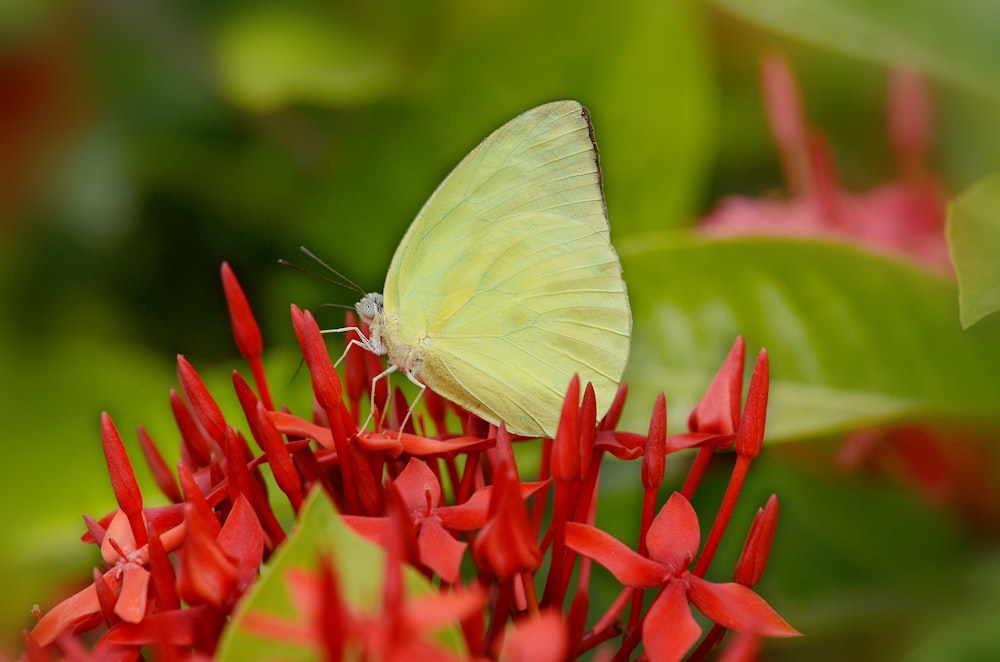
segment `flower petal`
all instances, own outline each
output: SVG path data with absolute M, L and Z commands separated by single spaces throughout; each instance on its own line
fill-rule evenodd
M 643 642 L 649 659 L 653 662 L 668 662 L 681 659 L 698 639 L 703 631 L 692 615 L 685 586 L 682 582 L 671 581 L 654 601 L 647 612 L 643 624 Z
M 441 501 L 441 487 L 438 479 L 423 460 L 411 458 L 404 469 L 393 482 L 400 494 L 410 513 L 417 513 L 426 514 L 429 507 L 436 507 Z M 428 491 L 430 499 L 428 504 Z
M 114 609 L 114 613 L 125 622 L 132 623 L 141 622 L 145 616 L 150 578 L 150 572 L 143 567 L 133 563 L 125 564 L 123 573 L 122 584 Z
M 763 441 L 769 388 L 769 364 L 766 349 L 761 348 L 755 363 L 742 416 L 740 421 L 735 444 L 736 452 L 742 456 L 755 457 L 759 452 Z
M 519 489 L 519 484 L 510 465 L 503 463 L 498 468 L 490 505 L 490 518 L 481 529 L 474 543 L 473 551 L 478 562 L 490 568 L 499 578 L 506 579 L 521 571 L 535 571 L 541 562 L 542 556 Z
M 257 577 L 262 562 L 264 550 L 264 533 L 256 513 L 245 496 L 239 495 L 218 536 L 218 544 L 228 557 L 235 560 L 239 575 L 237 590 L 240 594 L 247 589 Z
M 427 518 L 422 521 L 418 534 L 418 551 L 421 562 L 440 576 L 444 581 L 453 584 L 460 580 L 460 569 L 462 557 L 468 545 L 456 539 L 443 528 L 439 520 L 435 518 Z
M 39 645 L 48 646 L 61 634 L 70 630 L 78 624 L 88 620 L 101 611 L 100 604 L 98 600 L 96 587 L 92 584 L 84 589 L 63 601 L 45 613 L 30 632 Z
M 703 432 L 725 434 L 731 434 L 735 432 L 738 425 L 745 357 L 745 342 L 742 336 L 738 336 L 722 365 L 714 377 L 701 401 L 691 412 L 688 419 L 688 428 L 693 432 Z
M 750 589 L 737 583 L 722 583 L 718 584 L 706 581 L 690 573 L 685 573 L 685 578 L 689 585 L 688 593 L 692 601 L 701 612 L 717 623 L 732 630 L 765 636 L 778 637 L 800 636 L 800 634 L 779 616 L 763 599 Z
M 592 559 L 607 569 L 624 585 L 642 588 L 649 588 L 662 585 L 670 574 L 670 570 L 660 563 L 643 557 L 610 535 L 592 526 L 572 522 L 566 524 L 566 535 L 565 542 L 568 547 L 579 553 Z
M 567 627 L 559 611 L 551 609 L 540 613 L 537 617 L 521 619 L 507 627 L 500 659 L 506 662 L 555 662 L 566 659 L 569 650 Z
M 654 519 L 647 534 L 646 539 L 651 558 L 671 568 L 674 574 L 679 574 L 689 566 L 697 551 L 700 540 L 700 531 L 697 515 L 687 499 L 675 491 Z
M 178 579 L 178 594 L 190 605 L 208 604 L 221 608 L 230 598 L 239 578 L 239 572 L 237 566 L 226 554 L 215 539 L 214 518 L 208 522 L 199 509 L 189 505 L 186 518 L 186 535 L 184 543 L 179 552 Z
M 478 529 L 484 524 L 488 516 L 489 508 L 489 501 L 491 497 L 493 486 L 489 485 L 479 489 L 464 503 L 451 506 L 442 506 L 435 509 L 434 513 L 441 521 L 445 528 L 455 531 L 466 531 Z M 522 499 L 526 499 L 549 485 L 550 481 L 541 481 L 537 482 L 519 482 L 519 487 Z

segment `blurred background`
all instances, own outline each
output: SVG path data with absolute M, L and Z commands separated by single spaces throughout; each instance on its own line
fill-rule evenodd
M 369 291 L 379 290 L 395 244 L 427 196 L 469 148 L 515 114 L 547 101 L 571 97 L 590 107 L 601 151 L 613 238 L 620 248 L 693 225 L 727 195 L 774 199 L 788 190 L 782 160 L 769 132 L 759 75 L 763 56 L 781 52 L 793 68 L 811 124 L 822 127 L 844 190 L 871 190 L 899 174 L 885 107 L 892 71 L 904 64 L 925 79 L 934 114 L 925 154 L 944 192 L 953 195 L 1000 164 L 997 98 L 1000 20 L 990 3 L 919 1 L 895 8 L 883 4 L 766 1 L 749 10 L 732 1 L 529 2 L 472 3 L 453 0 L 354 2 L 83 0 L 74 2 L 7 0 L 0 7 L 0 499 L 4 528 L 0 559 L 2 641 L 14 647 L 35 603 L 46 607 L 88 579 L 97 554 L 79 542 L 83 511 L 98 518 L 115 506 L 100 450 L 99 412 L 109 410 L 133 450 L 139 421 L 169 453 L 176 443 L 167 401 L 176 354 L 183 353 L 225 394 L 229 371 L 237 364 L 218 275 L 222 260 L 231 263 L 248 294 L 272 353 L 272 384 L 291 401 L 308 380 L 296 379 L 288 304 L 354 303 L 354 294 L 276 266 L 279 257 L 306 263 L 297 248 L 303 244 Z M 787 513 L 762 593 L 807 638 L 768 645 L 768 653 L 793 659 L 879 658 L 920 644 L 918 633 L 952 588 L 993 534 L 989 517 L 972 520 L 898 482 L 831 468 L 834 451 L 820 442 L 789 444 L 763 459 L 740 525 L 776 490 Z M 825 474 L 830 492 L 816 492 L 810 470 Z M 710 351 L 717 366 L 731 336 Z

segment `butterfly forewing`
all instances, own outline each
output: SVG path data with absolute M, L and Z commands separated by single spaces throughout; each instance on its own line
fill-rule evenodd
M 385 283 L 385 313 L 398 316 L 398 339 L 409 346 L 421 341 L 425 359 L 418 378 L 436 391 L 494 423 L 504 419 L 513 432 L 553 435 L 562 397 L 573 373 L 595 383 L 601 411 L 609 406 L 627 361 L 631 320 L 620 264 L 610 241 L 595 147 L 586 111 L 577 103 L 566 101 L 549 104 L 523 114 L 495 132 L 461 162 L 431 197 L 407 232 L 394 257 Z

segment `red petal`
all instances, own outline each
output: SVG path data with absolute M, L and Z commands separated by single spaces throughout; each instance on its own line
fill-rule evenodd
M 252 480 L 246 464 L 246 457 L 244 451 L 244 445 L 238 437 L 235 430 L 227 425 L 223 446 L 226 464 L 225 471 L 227 479 L 227 487 L 230 500 L 234 501 L 241 495 L 249 498 L 251 494 L 250 480 Z
M 725 583 L 717 584 L 701 579 L 690 573 L 685 573 L 685 578 L 689 585 L 688 594 L 691 600 L 700 611 L 715 622 L 729 629 L 763 636 L 780 637 L 800 636 L 798 632 L 784 621 L 764 600 L 749 588 L 737 583 Z
M 673 574 L 678 574 L 688 567 L 697 552 L 700 540 L 700 530 L 696 512 L 685 497 L 675 491 L 654 519 L 647 534 L 646 539 L 651 558 L 670 568 Z
M 566 481 L 580 478 L 580 451 L 579 447 L 580 427 L 579 411 L 580 393 L 580 385 L 579 376 L 574 373 L 566 392 L 556 434 L 551 447 L 551 474 L 557 480 Z
M 176 578 L 173 565 L 158 532 L 150 526 L 149 539 L 147 546 L 149 559 L 148 566 L 151 573 L 151 594 L 156 602 L 156 610 L 161 611 L 180 608 L 180 600 L 176 590 Z
M 194 476 L 188 468 L 183 465 L 178 465 L 178 475 L 186 503 L 183 506 L 184 519 L 190 519 L 190 511 L 193 507 L 199 511 L 201 521 L 212 528 L 212 538 L 216 536 L 221 527 L 216 518 L 211 506 L 206 499 Z
M 278 411 L 269 411 L 265 413 L 280 433 L 313 439 L 322 446 L 329 449 L 335 449 L 332 433 L 328 427 L 321 426 L 286 412 Z
M 655 561 L 643 557 L 610 535 L 594 527 L 570 521 L 566 526 L 566 546 L 581 554 L 590 558 L 606 568 L 624 585 L 641 588 L 649 588 L 662 585 L 670 575 L 670 569 Z
M 445 528 L 455 531 L 466 531 L 478 529 L 485 523 L 489 512 L 489 503 L 494 486 L 486 486 L 476 491 L 467 501 L 459 505 L 438 507 L 434 511 L 434 515 L 440 519 Z M 539 482 L 523 482 L 519 484 L 522 499 L 526 499 L 549 485 L 551 481 L 541 481 Z
M 256 578 L 259 572 L 264 550 L 263 530 L 256 514 L 249 501 L 241 494 L 236 500 L 218 536 L 218 544 L 228 557 L 236 561 L 239 574 L 238 592 L 242 593 Z
M 178 355 L 178 376 L 183 393 L 193 412 L 211 439 L 221 443 L 224 437 L 226 425 L 223 413 L 196 371 L 183 355 Z
M 185 542 L 179 551 L 178 584 L 178 593 L 188 603 L 194 605 L 206 603 L 221 608 L 231 596 L 239 576 L 238 569 L 231 559 L 225 554 L 215 539 L 216 524 L 212 521 L 206 521 L 200 510 L 189 505 L 187 509 Z
M 771 54 L 764 58 L 762 65 L 762 80 L 765 105 L 772 135 L 782 154 L 788 160 L 796 154 L 805 155 L 807 150 L 807 125 L 801 105 L 797 84 L 785 58 L 781 55 Z M 802 182 L 798 182 L 798 186 L 791 186 L 795 194 L 800 194 Z
M 110 629 L 103 639 L 113 643 L 136 645 L 168 645 L 189 646 L 195 643 L 198 629 L 206 624 L 206 617 L 211 615 L 203 606 L 161 612 L 152 614 L 138 624 L 123 623 Z
M 196 421 L 189 407 L 175 390 L 171 389 L 169 395 L 172 412 L 177 426 L 180 432 L 182 441 L 182 460 L 192 471 L 208 465 L 210 461 L 211 451 L 201 428 Z
M 767 353 L 765 349 L 761 349 L 755 363 L 746 401 L 740 421 L 735 446 L 737 453 L 749 457 L 756 457 L 760 450 L 763 441 L 769 388 L 769 369 Z
M 644 487 L 648 489 L 657 489 L 662 482 L 665 469 L 667 418 L 665 395 L 660 391 L 655 402 L 642 461 L 642 479 Z
M 388 518 L 384 517 L 373 517 L 350 515 L 340 515 L 340 518 L 356 532 L 372 542 L 384 547 L 387 536 L 390 523 Z
M 419 456 L 436 455 L 461 451 L 465 452 L 485 449 L 494 445 L 494 440 L 481 437 L 471 436 L 456 437 L 443 440 L 438 440 L 406 433 L 398 433 L 397 440 L 402 443 L 403 449 L 407 454 Z M 372 437 L 376 433 L 370 433 Z
M 444 529 L 439 521 L 433 518 L 429 518 L 422 521 L 417 537 L 420 561 L 437 574 L 447 583 L 454 584 L 460 580 L 460 568 L 463 555 L 468 545 L 456 539 Z
M 472 588 L 447 592 L 432 593 L 409 601 L 405 606 L 404 618 L 409 630 L 416 632 L 426 631 L 431 632 L 465 618 L 475 611 L 483 608 L 486 598 L 485 591 L 476 584 Z
M 498 468 L 489 509 L 491 515 L 475 540 L 473 549 L 477 560 L 491 569 L 500 578 L 507 579 L 522 571 L 535 571 L 541 561 L 541 553 L 535 536 L 535 532 L 529 521 L 526 507 L 520 494 L 517 481 L 509 464 L 503 463 Z
M 236 277 L 228 263 L 223 262 L 221 269 L 221 275 L 235 342 L 241 355 L 247 358 L 261 355 L 263 349 L 262 336 L 247 299 Z
M 128 563 L 124 569 L 121 589 L 114 608 L 115 614 L 124 621 L 130 623 L 137 623 L 143 620 L 146 610 L 150 573 L 144 568 L 133 563 Z
M 702 399 L 689 415 L 688 427 L 691 432 L 707 432 L 723 434 L 730 434 L 736 432 L 742 395 L 742 383 L 745 358 L 745 340 L 740 336 L 736 340 L 712 381 Z
M 581 476 L 586 476 L 593 454 L 593 449 L 597 431 L 598 422 L 596 418 L 597 407 L 596 396 L 592 383 L 588 382 L 583 397 L 580 409 L 580 438 L 579 442 L 580 470 Z
M 45 613 L 30 632 L 39 645 L 48 646 L 61 634 L 70 630 L 76 625 L 89 619 L 101 611 L 100 604 L 98 600 L 96 587 L 92 584 L 63 601 Z
M 556 662 L 566 659 L 569 651 L 567 627 L 563 621 L 561 613 L 555 610 L 546 610 L 535 617 L 521 619 L 507 627 L 500 659 L 522 662 Z
M 104 411 L 101 416 L 101 433 L 104 453 L 112 485 L 119 505 L 128 518 L 137 547 L 146 543 L 145 523 L 142 516 L 142 495 L 133 469 L 121 438 L 110 416 Z
M 102 557 L 109 566 L 114 565 L 124 560 L 123 555 L 127 556 L 137 549 L 128 520 L 123 511 L 118 510 L 109 524 L 101 545 Z
M 306 363 L 311 375 L 314 394 L 321 407 L 328 411 L 334 411 L 342 405 L 342 385 L 331 362 L 318 326 L 310 312 L 303 312 L 293 304 L 292 311 L 293 326 Z
M 139 424 L 137 431 L 141 449 L 157 485 L 166 497 L 173 503 L 180 503 L 182 498 L 175 479 L 159 450 L 143 426 Z
M 741 554 L 737 561 L 734 578 L 737 582 L 746 586 L 754 586 L 760 579 L 769 555 L 776 528 L 778 513 L 778 501 L 776 495 L 772 494 L 763 509 L 759 509 L 753 521 Z
M 609 452 L 618 459 L 629 460 L 641 457 L 647 436 L 635 433 L 615 431 L 599 430 L 595 437 L 594 448 Z
M 722 448 L 730 445 L 735 438 L 735 434 L 699 433 L 682 433 L 667 436 L 665 443 L 665 452 L 669 454 L 680 450 L 698 447 L 709 448 L 715 447 Z
M 682 582 L 671 581 L 654 601 L 646 614 L 643 624 L 643 642 L 649 659 L 655 662 L 668 662 L 681 659 L 699 638 L 702 630 L 695 620 L 691 612 L 685 587 Z
M 441 501 L 441 487 L 438 479 L 424 462 L 416 458 L 411 458 L 404 469 L 393 482 L 410 514 L 416 513 L 427 514 L 429 509 L 437 506 Z M 430 501 L 428 504 L 428 492 Z
M 303 501 L 303 489 L 302 480 L 296 469 L 288 449 L 277 429 L 274 425 L 263 403 L 258 402 L 254 414 L 256 421 L 254 437 L 266 455 L 276 482 L 281 490 L 288 496 L 293 508 L 297 513 Z
M 898 153 L 913 160 L 921 158 L 928 145 L 932 122 L 931 116 L 932 112 L 926 85 L 918 72 L 912 69 L 894 68 L 889 83 L 889 127 L 890 141 Z

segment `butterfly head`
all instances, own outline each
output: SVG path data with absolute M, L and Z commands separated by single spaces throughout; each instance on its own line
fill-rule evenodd
M 368 325 L 371 326 L 374 321 L 383 314 L 384 306 L 384 301 L 382 293 L 370 293 L 365 295 L 355 306 L 356 311 L 363 322 Z

